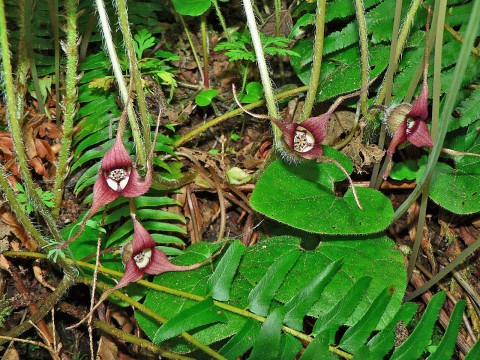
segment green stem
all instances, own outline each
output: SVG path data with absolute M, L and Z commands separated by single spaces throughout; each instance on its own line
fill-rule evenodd
M 429 196 L 428 195 L 428 190 L 422 194 L 421 204 L 418 218 L 418 223 L 416 229 L 416 234 L 412 251 L 409 257 L 409 261 L 407 269 L 407 281 L 410 281 L 414 270 L 419 253 L 421 244 L 423 239 L 425 219 L 428 201 Z M 427 190 L 429 185 L 428 183 L 426 186 Z
M 195 137 L 206 131 L 212 127 L 217 125 L 242 113 L 244 111 L 239 108 L 231 111 L 211 120 L 195 129 L 184 135 L 175 142 L 175 147 L 179 147 L 183 145 Z M 276 95 L 275 98 L 278 100 L 307 91 L 309 87 L 307 86 L 297 88 Z M 245 110 L 250 110 L 265 104 L 265 100 L 261 100 L 244 106 Z
M 143 166 L 145 166 L 147 161 L 145 149 L 134 111 L 132 102 L 129 99 L 130 95 L 128 91 L 113 41 L 110 28 L 108 17 L 103 0 L 95 0 L 97 7 L 98 14 L 100 25 L 103 35 L 104 40 L 112 66 L 114 75 L 119 88 L 123 103 L 127 107 L 129 122 L 132 132 L 136 149 L 138 161 Z
M 204 76 L 202 67 L 195 47 L 192 40 L 187 26 L 182 15 L 178 14 L 179 17 L 185 32 L 187 39 L 192 50 L 192 53 L 194 57 L 201 78 L 203 83 Z
M 202 14 L 201 17 L 201 31 L 202 45 L 203 57 L 204 75 L 203 79 L 204 87 L 208 89 L 210 87 L 209 76 L 209 51 L 208 36 L 207 27 L 206 14 Z
M 410 30 L 412 26 L 415 15 L 422 0 L 413 0 L 413 1 L 407 13 L 406 18 L 400 31 L 398 38 L 398 43 L 395 49 L 395 52 L 393 66 L 388 68 L 387 73 L 387 77 L 389 73 L 394 74 L 400 58 L 403 52 L 404 47 Z M 387 89 L 384 84 L 380 90 L 375 101 L 375 105 L 380 105 L 386 97 Z
M 39 307 L 37 312 L 30 317 L 29 321 L 24 321 L 9 331 L 1 335 L 8 337 L 19 338 L 24 332 L 28 331 L 32 326 L 45 317 L 63 296 L 74 282 L 72 277 L 66 275 L 59 284 L 53 293 L 50 294 L 46 299 L 42 301 Z M 0 345 L 4 344 L 8 340 L 4 339 L 0 339 Z
M 6 96 L 7 114 L 8 124 L 11 132 L 19 169 L 28 199 L 33 203 L 38 211 L 45 221 L 52 235 L 57 242 L 64 242 L 58 230 L 54 219 L 40 197 L 35 190 L 36 186 L 33 182 L 28 166 L 28 162 L 25 151 L 22 134 L 22 129 L 17 110 L 18 103 L 15 98 L 15 92 L 13 82 L 12 67 L 11 63 L 6 19 L 5 15 L 4 2 L 0 0 L 0 38 L 3 69 L 3 77 Z
M 418 197 L 420 195 L 431 176 L 440 154 L 447 131 L 452 112 L 455 105 L 455 101 L 461 85 L 470 55 L 470 52 L 474 42 L 480 22 L 480 0 L 475 0 L 473 6 L 469 23 L 465 35 L 464 42 L 461 48 L 456 64 L 451 84 L 449 89 L 446 93 L 446 98 L 439 123 L 440 125 L 438 135 L 434 139 L 434 145 L 428 160 L 425 171 L 417 183 L 416 187 L 402 205 L 396 210 L 392 223 L 398 220 Z
M 133 38 L 130 29 L 127 10 L 125 0 L 116 0 L 115 3 L 117 7 L 117 11 L 118 15 L 120 28 L 122 32 L 125 46 L 129 60 L 132 79 L 134 86 L 141 121 L 146 154 L 149 154 L 152 146 L 151 139 L 151 135 L 149 118 L 142 82 L 141 73 L 138 66 L 138 60 L 135 52 Z
M 314 51 L 313 54 L 313 60 L 310 79 L 309 86 L 300 120 L 303 121 L 309 118 L 311 115 L 313 107 L 316 97 L 320 80 L 321 67 L 323 58 L 324 35 L 325 27 L 326 4 L 326 0 L 317 0 L 317 7 L 315 25 L 316 23 L 315 38 L 315 42 L 313 46 Z
M 217 0 L 211 0 L 214 6 L 216 13 L 228 42 L 231 42 L 231 37 L 229 33 L 226 25 L 225 20 L 220 10 L 220 8 Z
M 66 27 L 67 35 L 67 39 L 65 47 L 67 62 L 66 68 L 64 106 L 63 134 L 56 172 L 53 190 L 54 196 L 53 200 L 54 206 L 53 211 L 53 215 L 56 219 L 59 215 L 63 194 L 64 180 L 67 174 L 67 170 L 68 160 L 70 156 L 73 133 L 73 127 L 76 110 L 76 106 L 78 97 L 77 82 L 78 50 L 77 43 L 78 39 L 77 32 L 78 0 L 66 0 L 66 15 L 67 23 Z
M 369 64 L 369 58 L 368 45 L 367 32 L 363 1 L 361 0 L 355 0 L 356 14 L 358 23 L 361 55 L 361 88 L 364 89 L 366 88 L 369 81 L 369 73 L 370 69 Z M 360 105 L 362 114 L 365 119 L 368 115 L 368 107 L 367 103 L 368 97 L 368 89 L 361 92 L 360 99 Z
M 275 16 L 275 37 L 279 37 L 280 36 L 281 20 L 281 9 L 282 7 L 281 0 L 274 0 Z
M 276 103 L 271 81 L 269 75 L 261 42 L 251 2 L 251 0 L 243 0 L 244 9 L 246 14 L 247 22 L 256 56 L 260 75 L 263 87 L 268 113 L 271 118 L 278 119 L 280 115 L 277 109 Z
M 116 290 L 111 294 L 122 301 L 127 303 L 142 313 L 156 321 L 157 323 L 162 324 L 166 323 L 169 320 L 153 311 L 149 308 L 119 291 L 120 290 Z M 216 359 L 225 359 L 215 351 L 198 340 L 186 332 L 181 334 L 181 337 L 207 354 Z M 85 278 L 79 278 L 75 281 L 88 285 L 93 286 L 93 280 Z M 111 287 L 106 284 L 101 282 L 97 283 L 97 287 L 105 291 L 109 290 Z

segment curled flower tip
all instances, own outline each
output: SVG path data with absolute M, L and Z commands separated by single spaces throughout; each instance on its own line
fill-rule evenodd
M 134 166 L 121 137 L 117 136 L 112 148 L 106 153 L 102 160 L 100 173 L 94 185 L 93 192 L 93 199 L 91 207 L 87 215 L 76 234 L 58 247 L 64 248 L 78 237 L 83 230 L 87 221 L 102 207 L 116 200 L 120 195 L 131 198 L 142 195 L 150 189 L 152 181 L 152 170 L 151 161 L 149 161 L 145 178 L 143 180 Z

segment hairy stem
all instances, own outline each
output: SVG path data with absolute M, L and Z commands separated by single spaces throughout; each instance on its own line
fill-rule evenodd
M 132 103 L 129 100 L 129 94 L 122 71 L 113 41 L 108 17 L 103 0 L 95 0 L 97 7 L 100 25 L 109 56 L 112 66 L 115 78 L 119 88 L 123 103 L 127 107 L 128 113 L 129 123 L 133 134 L 133 138 L 136 146 L 136 150 L 139 163 L 143 166 L 146 166 L 147 159 L 144 145 L 139 127 L 137 122 Z
M 194 57 L 202 82 L 204 79 L 204 75 L 202 67 L 196 50 L 192 40 L 187 26 L 182 15 L 178 14 L 179 17 L 185 32 L 187 39 L 192 50 L 192 53 Z
M 403 24 L 398 37 L 398 42 L 395 51 L 393 66 L 389 67 L 387 71 L 387 77 L 389 73 L 394 74 L 400 58 L 403 52 L 409 32 L 412 26 L 415 15 L 422 0 L 413 0 L 413 1 L 407 13 L 406 18 Z M 376 99 L 375 104 L 380 106 L 385 98 L 387 90 L 385 83 L 380 90 Z
M 133 38 L 130 29 L 126 4 L 125 0 L 116 0 L 115 3 L 117 7 L 117 11 L 118 15 L 120 28 L 123 35 L 123 38 L 129 61 L 131 76 L 131 81 L 133 81 L 133 86 L 135 90 L 142 128 L 143 134 L 143 138 L 145 145 L 145 153 L 149 155 L 151 148 L 151 137 L 149 117 L 144 93 L 142 83 L 141 73 L 138 66 L 138 60 L 135 52 Z
M 54 198 L 53 216 L 57 218 L 59 214 L 63 195 L 64 180 L 67 174 L 67 170 L 68 160 L 70 156 L 73 133 L 73 125 L 76 112 L 76 106 L 78 97 L 77 80 L 78 52 L 77 44 L 78 40 L 77 30 L 78 0 L 66 0 L 67 40 L 64 49 L 67 59 L 65 84 L 64 109 L 65 111 L 63 125 L 63 133 L 53 190 Z
M 361 60 L 361 89 L 366 88 L 369 81 L 369 73 L 370 69 L 369 64 L 369 58 L 368 45 L 367 32 L 363 0 L 355 0 L 356 14 L 358 23 L 360 44 Z M 368 114 L 367 104 L 368 96 L 368 89 L 360 94 L 360 104 L 362 115 L 366 118 Z
M 208 89 L 210 84 L 209 77 L 209 42 L 208 37 L 207 26 L 206 15 L 202 13 L 201 17 L 201 21 L 200 25 L 201 31 L 202 46 L 203 56 L 203 60 L 204 74 L 203 83 L 204 87 Z
M 226 39 L 227 37 L 228 42 L 231 42 L 231 37 L 229 33 L 226 25 L 225 20 L 220 10 L 220 8 L 217 0 L 211 0 L 214 6 L 216 13 L 221 25 L 224 32 Z
M 315 42 L 313 46 L 313 60 L 309 85 L 309 89 L 307 93 L 303 109 L 303 113 L 301 115 L 301 121 L 308 119 L 311 115 L 313 107 L 316 97 L 320 80 L 321 67 L 323 56 L 324 36 L 325 26 L 326 4 L 326 0 L 317 0 L 317 7 L 315 25 Z
M 252 40 L 252 42 L 255 52 L 262 84 L 263 85 L 265 98 L 269 116 L 275 119 L 279 119 L 279 113 L 276 104 L 273 90 L 267 67 L 262 45 L 253 10 L 251 0 L 243 0 L 243 4 L 246 15 L 248 26 Z M 275 134 L 279 133 L 275 130 Z
M 19 169 L 21 174 L 27 196 L 36 208 L 45 221 L 52 235 L 57 242 L 64 242 L 56 226 L 56 223 L 49 210 L 45 205 L 40 197 L 35 190 L 36 187 L 32 180 L 28 166 L 28 162 L 24 146 L 22 134 L 22 128 L 18 114 L 17 109 L 18 104 L 15 98 L 15 92 L 13 82 L 12 68 L 10 54 L 4 4 L 3 0 L 0 0 L 0 38 L 2 58 L 4 83 L 5 91 L 6 95 L 7 113 L 8 124 L 11 132 Z

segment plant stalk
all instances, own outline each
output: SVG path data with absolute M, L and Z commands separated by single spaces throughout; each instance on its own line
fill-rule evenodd
M 308 87 L 309 86 L 300 120 L 304 121 L 310 117 L 316 97 L 320 81 L 321 68 L 323 57 L 324 35 L 325 27 L 326 5 L 326 0 L 317 0 L 317 7 L 315 25 L 315 42 L 313 46 L 313 60 L 310 79 Z
M 95 0 L 97 8 L 101 30 L 102 30 L 103 36 L 112 66 L 115 78 L 119 88 L 123 103 L 127 107 L 129 122 L 133 136 L 134 142 L 136 146 L 137 157 L 139 162 L 142 166 L 146 166 L 147 160 L 145 148 L 135 115 L 133 105 L 129 100 L 130 95 L 128 91 L 113 41 L 107 11 L 106 13 L 105 5 L 103 0 Z
M 63 197 L 64 180 L 67 174 L 67 170 L 68 160 L 70 156 L 73 133 L 73 126 L 76 113 L 76 107 L 78 96 L 77 81 L 78 51 L 77 43 L 78 43 L 77 27 L 78 5 L 78 0 L 66 0 L 66 14 L 67 24 L 66 28 L 67 34 L 67 40 L 64 49 L 67 59 L 65 83 L 64 109 L 65 111 L 63 125 L 63 133 L 53 190 L 54 195 L 53 200 L 54 206 L 52 211 L 54 218 L 58 218 Z
M 129 60 L 131 76 L 132 76 L 131 81 L 133 81 L 133 86 L 135 90 L 142 128 L 146 154 L 149 154 L 152 146 L 151 139 L 151 135 L 149 118 L 142 82 L 141 73 L 138 66 L 138 60 L 135 52 L 133 38 L 130 29 L 126 4 L 125 0 L 116 0 L 115 3 L 116 4 L 120 28 L 122 32 L 125 46 Z
M 51 234 L 57 242 L 61 243 L 63 240 L 56 226 L 56 223 L 49 210 L 45 205 L 40 197 L 35 190 L 36 187 L 32 180 L 28 166 L 28 162 L 24 146 L 22 134 L 22 128 L 18 114 L 18 103 L 15 98 L 15 94 L 9 45 L 7 34 L 7 27 L 4 4 L 4 0 L 0 0 L 0 36 L 3 70 L 3 75 L 6 98 L 8 124 L 11 132 L 18 165 L 22 178 L 27 197 L 35 206 L 38 211 L 45 221 Z

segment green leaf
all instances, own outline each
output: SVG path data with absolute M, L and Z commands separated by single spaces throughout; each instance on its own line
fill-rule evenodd
M 464 359 L 465 360 L 476 360 L 480 358 L 480 340 L 477 340 L 477 341 L 473 347 L 472 347 L 467 355 Z
M 442 207 L 456 214 L 470 214 L 480 211 L 480 158 L 466 155 L 457 158 L 455 169 L 444 163 L 437 163 L 434 170 L 431 178 L 430 191 L 430 198 L 436 203 Z M 480 153 L 480 142 L 477 141 L 472 148 L 465 150 L 474 153 Z M 417 179 L 424 172 L 425 166 L 422 166 L 417 174 Z
M 210 90 L 205 90 L 196 95 L 195 100 L 196 104 L 200 106 L 206 106 L 210 105 L 212 100 L 219 92 L 218 90 L 214 89 L 208 89 Z
M 263 324 L 257 339 L 254 344 L 249 360 L 278 360 L 278 355 L 282 332 L 281 331 L 285 314 L 285 310 L 282 308 L 276 308 L 267 318 Z
M 452 131 L 458 128 L 467 126 L 479 119 L 480 99 L 480 89 L 475 89 L 468 98 L 463 101 L 456 109 L 456 112 L 461 116 L 457 119 L 451 119 L 449 123 L 448 131 Z
M 262 85 L 258 82 L 253 81 L 255 82 L 250 82 L 246 85 L 245 90 L 246 90 L 246 94 L 241 94 L 239 97 L 240 102 L 248 104 L 248 103 L 252 103 L 261 100 L 263 97 L 263 89 Z
M 198 16 L 202 14 L 209 8 L 211 4 L 211 0 L 187 0 L 189 1 L 181 0 L 172 0 L 173 5 L 175 9 L 179 14 L 184 15 L 194 16 Z
M 368 346 L 373 356 L 377 358 L 382 358 L 394 347 L 395 341 L 395 335 L 394 331 L 400 321 L 402 321 L 405 325 L 409 323 L 414 315 L 418 307 L 418 305 L 414 303 L 405 303 L 401 308 L 395 315 L 391 320 L 387 326 L 377 334 L 369 341 Z
M 224 301 L 228 301 L 230 298 L 230 288 L 234 277 L 236 273 L 245 248 L 245 246 L 239 241 L 234 241 L 229 247 L 225 254 L 221 259 L 212 275 L 208 281 L 208 285 L 211 290 L 212 296 L 215 300 Z
M 317 273 L 314 278 L 303 287 L 298 294 L 289 301 L 284 306 L 286 313 L 284 323 L 295 330 L 301 330 L 303 327 L 303 319 L 313 305 L 313 304 L 317 302 L 325 288 L 331 281 L 343 264 L 343 260 L 341 259 L 327 265 L 321 272 L 317 272 L 323 269 L 321 268 L 312 269 L 313 272 Z
M 392 297 L 393 292 L 391 288 L 385 288 L 376 298 L 360 320 L 346 331 L 340 342 L 340 347 L 350 352 L 355 353 L 366 341 L 370 335 L 376 328 L 377 325 Z
M 253 345 L 256 340 L 260 330 L 260 326 L 258 322 L 250 318 L 245 322 L 245 324 L 242 329 L 225 344 L 219 351 L 219 353 L 228 359 L 234 360 L 241 356 L 249 350 Z
M 354 284 L 352 286 L 338 302 L 337 304 L 316 320 L 312 333 L 315 336 L 328 330 L 332 333 L 335 334 L 339 327 L 344 324 L 355 310 L 369 286 L 372 279 L 369 277 L 362 277 Z
M 299 360 L 328 360 L 337 359 L 337 357 L 332 354 L 329 350 L 329 331 L 321 333 L 310 343 L 305 351 L 302 355 Z
M 335 181 L 339 181 L 345 178 L 343 174 L 335 165 L 310 161 L 306 161 L 299 164 L 288 164 L 281 160 L 277 160 L 267 168 L 258 181 L 250 199 L 251 206 L 257 211 L 275 220 L 305 231 L 323 234 L 364 234 L 382 231 L 389 225 L 393 215 L 393 209 L 389 200 L 381 193 L 373 189 L 361 188 L 356 188 L 359 200 L 364 209 L 358 209 L 350 188 L 343 197 L 337 197 L 333 190 Z M 347 161 L 351 170 L 351 163 L 345 156 L 333 151 L 326 151 L 326 155 L 341 161 Z
M 283 333 L 281 337 L 279 348 L 278 360 L 292 360 L 296 359 L 296 355 L 300 352 L 303 347 L 302 342 L 290 334 L 288 333 Z
M 440 292 L 433 296 L 430 301 L 420 321 L 417 325 L 414 330 L 403 344 L 399 346 L 393 354 L 390 360 L 397 360 L 418 359 L 425 349 L 429 342 L 440 310 L 445 299 L 445 292 Z
M 462 301 L 457 302 L 451 315 L 447 329 L 438 346 L 435 352 L 428 357 L 427 360 L 436 360 L 451 359 L 452 357 L 458 334 L 460 325 L 462 321 L 463 311 L 465 307 L 465 300 L 460 300 Z
M 412 160 L 408 160 L 400 163 L 394 163 L 394 164 L 390 173 L 390 177 L 395 180 L 414 180 L 419 167 L 417 161 Z
M 248 296 L 250 311 L 262 316 L 267 316 L 272 299 L 284 281 L 286 276 L 299 257 L 299 252 L 295 251 L 290 251 L 283 255 L 269 267 L 265 275 L 252 290 Z
M 212 299 L 209 298 L 182 311 L 168 321 L 157 330 L 152 341 L 157 344 L 188 331 L 205 325 L 217 322 L 226 322 L 226 318 L 221 310 L 215 306 Z

